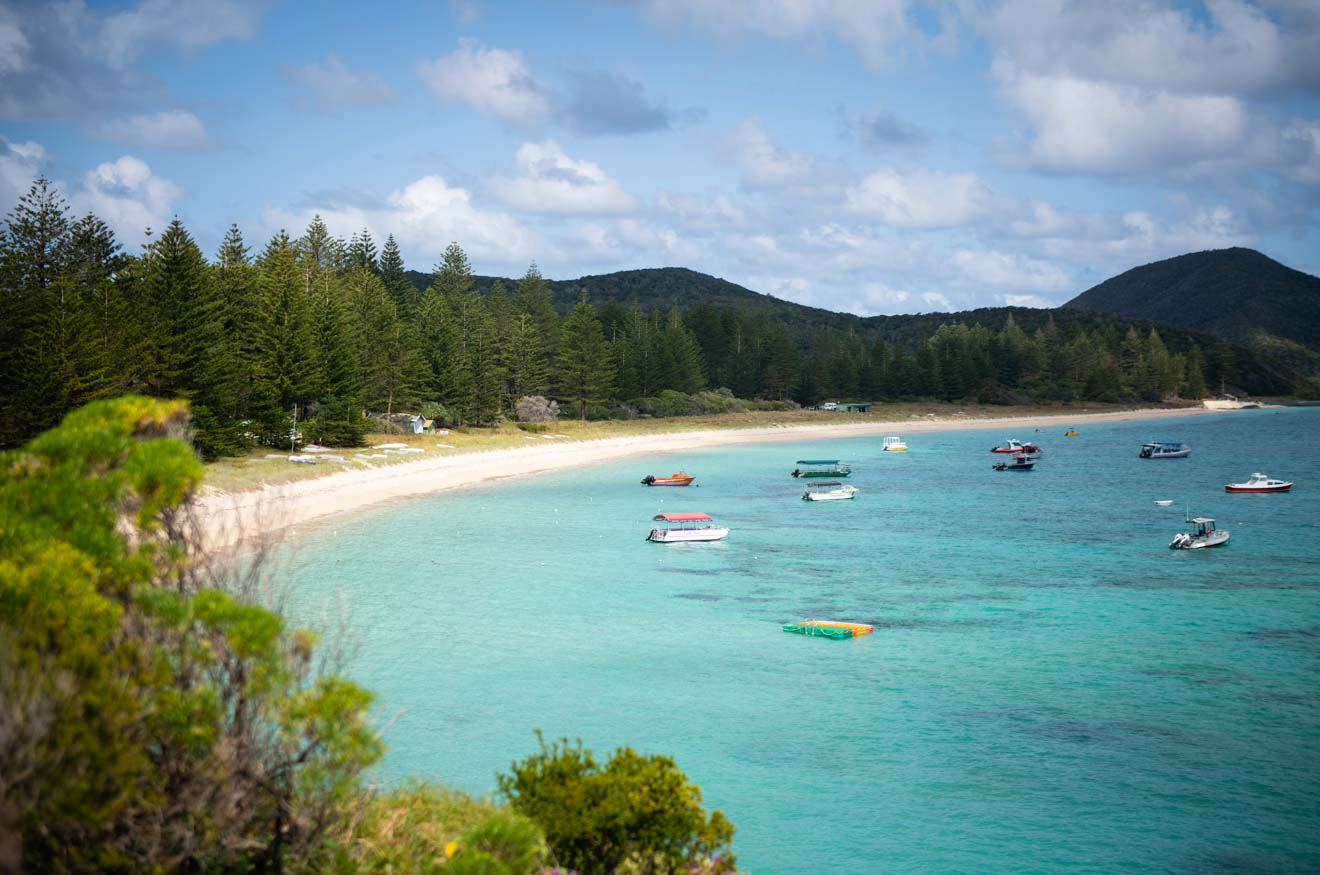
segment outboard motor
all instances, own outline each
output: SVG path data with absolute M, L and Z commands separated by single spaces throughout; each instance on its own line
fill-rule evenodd
M 642 485 L 650 485 L 654 483 L 655 479 L 655 475 L 648 475 L 640 481 Z
M 1171 549 L 1182 549 L 1187 547 L 1192 541 L 1192 537 L 1186 533 L 1177 533 L 1169 545 Z

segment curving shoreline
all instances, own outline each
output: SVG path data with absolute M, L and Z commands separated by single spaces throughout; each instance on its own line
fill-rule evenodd
M 459 453 L 377 468 L 347 470 L 312 479 L 238 492 L 208 491 L 195 498 L 192 507 L 207 548 L 223 549 L 282 534 L 289 527 L 397 499 L 475 485 L 486 481 L 570 469 L 645 454 L 663 454 L 708 447 L 817 438 L 843 438 L 898 432 L 907 435 L 957 430 L 986 429 L 1007 425 L 1023 427 L 1049 424 L 1126 421 L 1223 413 L 1201 407 L 1173 409 L 1151 409 L 1089 414 L 1075 413 L 1006 418 L 873 421 L 822 425 L 775 426 L 743 429 L 713 429 L 628 436 Z

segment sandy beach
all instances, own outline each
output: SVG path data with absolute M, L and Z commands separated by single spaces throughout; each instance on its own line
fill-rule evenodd
M 286 532 L 290 527 L 397 499 L 476 485 L 490 480 L 564 470 L 642 455 L 662 456 L 695 449 L 739 444 L 889 434 L 913 435 L 942 431 L 1004 427 L 1021 428 L 1066 423 L 1079 426 L 1087 422 L 1124 421 L 1202 415 L 1220 412 L 1199 408 L 1137 410 L 1094 414 L 1069 414 L 989 419 L 935 418 L 888 421 L 677 432 L 551 443 L 506 449 L 460 453 L 387 466 L 345 470 L 317 478 L 238 492 L 204 490 L 193 505 L 209 549 L 231 548 L 255 537 L 268 538 Z M 658 474 L 665 464 L 662 460 L 653 466 Z

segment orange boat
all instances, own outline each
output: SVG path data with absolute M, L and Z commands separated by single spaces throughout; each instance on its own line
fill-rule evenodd
M 642 485 L 653 486 L 688 486 L 696 479 L 694 475 L 689 475 L 680 471 L 664 477 L 658 477 L 654 475 L 648 475 L 641 480 Z

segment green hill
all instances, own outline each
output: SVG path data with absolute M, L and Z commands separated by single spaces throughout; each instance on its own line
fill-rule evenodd
M 1228 341 L 1281 360 L 1306 373 L 1320 377 L 1320 278 L 1290 268 L 1246 247 L 1192 253 L 1134 268 L 1095 286 L 1068 302 L 1065 307 L 1102 312 L 1187 328 Z

